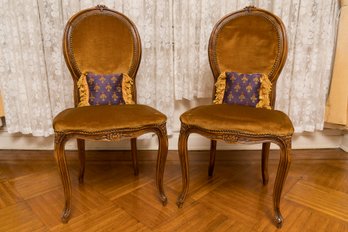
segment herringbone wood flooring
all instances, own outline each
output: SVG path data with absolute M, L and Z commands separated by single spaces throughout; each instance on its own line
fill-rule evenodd
M 175 202 L 181 187 L 181 172 L 176 151 L 169 152 L 165 173 L 165 189 L 170 202 L 164 208 L 158 200 L 154 182 L 155 170 L 155 152 L 139 151 L 140 173 L 138 177 L 133 175 L 129 152 L 93 151 L 87 152 L 87 160 L 85 182 L 82 186 L 77 182 L 78 164 L 75 152 L 68 152 L 69 164 L 73 191 L 71 219 L 68 224 L 60 224 L 60 215 L 63 205 L 63 192 L 56 165 L 51 151 L 0 151 L 0 231 L 278 231 L 272 222 L 273 215 L 272 204 L 272 191 L 278 159 L 278 151 L 271 151 L 269 167 L 270 179 L 268 186 L 262 186 L 260 176 L 260 151 L 218 151 L 214 178 L 208 178 L 208 151 L 190 152 L 190 192 L 183 208 L 177 209 Z M 292 163 L 281 201 L 281 208 L 284 218 L 284 226 L 279 231 L 348 231 L 348 154 L 340 150 L 294 150 Z

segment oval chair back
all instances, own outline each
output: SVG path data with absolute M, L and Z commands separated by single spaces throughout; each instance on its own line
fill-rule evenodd
M 97 7 L 84 10 L 79 12 L 70 18 L 65 28 L 63 40 L 63 51 L 66 63 L 70 71 L 74 81 L 75 105 L 77 105 L 79 100 L 79 93 L 77 87 L 77 82 L 80 76 L 85 72 L 90 72 L 100 74 L 127 73 L 134 81 L 141 59 L 141 41 L 136 27 L 132 21 L 127 17 L 120 13 L 102 6 Z M 136 102 L 136 93 L 134 84 L 133 98 Z
M 272 83 L 271 101 L 271 106 L 274 106 L 276 87 L 276 82 L 287 58 L 287 38 L 285 28 L 281 20 L 273 14 L 264 10 L 252 7 L 247 7 L 246 9 L 229 14 L 218 21 L 213 30 L 210 37 L 208 52 L 210 65 L 214 76 L 215 82 L 221 72 L 230 71 L 242 73 L 263 73 L 267 75 Z

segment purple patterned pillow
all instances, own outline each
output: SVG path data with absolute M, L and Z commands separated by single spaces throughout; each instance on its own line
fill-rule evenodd
M 133 95 L 133 79 L 125 73 L 115 74 L 96 74 L 88 72 L 82 74 L 77 83 L 79 91 L 80 99 L 78 106 L 101 105 L 115 105 L 130 104 L 134 104 Z
M 122 94 L 122 84 L 123 74 L 99 74 L 87 73 L 86 78 L 88 84 L 89 92 L 89 105 L 119 105 L 125 104 Z
M 259 100 L 259 92 L 261 84 L 260 82 L 261 74 L 255 73 L 257 74 L 245 74 L 233 72 L 226 72 L 226 84 L 224 96 L 223 103 L 230 104 L 236 104 L 249 106 L 256 107 Z
M 216 83 L 216 92 L 214 102 L 216 104 L 235 104 L 255 107 L 271 109 L 270 104 L 269 96 L 271 89 L 271 83 L 268 78 L 267 75 L 259 73 L 247 74 L 235 72 L 224 72 L 220 74 Z

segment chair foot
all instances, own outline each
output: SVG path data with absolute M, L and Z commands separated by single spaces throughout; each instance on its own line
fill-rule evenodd
M 187 191 L 183 191 L 179 196 L 177 199 L 176 205 L 177 203 L 178 208 L 182 208 L 186 198 L 187 192 L 188 189 L 185 190 Z
M 67 223 L 68 223 L 70 217 L 71 209 L 69 208 L 65 208 L 63 211 L 61 218 L 62 223 L 66 224 Z
M 178 208 L 182 208 L 184 203 L 184 201 L 180 200 L 179 199 L 176 203 Z
M 160 196 L 160 200 L 161 200 L 163 206 L 166 206 L 168 202 L 168 200 L 166 196 Z
M 275 215 L 274 221 L 275 223 L 277 228 L 281 228 L 283 224 L 283 218 L 279 210 L 276 210 Z
M 79 184 L 83 184 L 84 182 L 84 176 L 83 175 L 78 177 L 80 178 L 77 180 L 79 180 Z

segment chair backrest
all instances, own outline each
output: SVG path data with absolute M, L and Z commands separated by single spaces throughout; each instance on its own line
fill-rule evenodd
M 287 38 L 284 25 L 278 17 L 267 11 L 253 7 L 247 7 L 242 10 L 224 16 L 215 26 L 210 37 L 208 55 L 215 82 L 221 72 L 227 71 L 231 71 L 243 73 L 263 73 L 268 75 L 272 83 L 271 106 L 274 106 L 277 79 L 285 63 L 287 55 Z
M 102 5 L 98 5 L 97 7 L 83 10 L 71 17 L 65 28 L 63 39 L 63 51 L 66 63 L 71 73 L 74 83 L 75 106 L 79 100 L 79 95 L 77 87 L 77 81 L 83 72 L 91 72 L 99 74 L 126 73 L 134 80 L 141 60 L 141 43 L 139 34 L 133 22 L 124 15 L 116 11 L 109 9 Z M 133 97 L 136 101 L 136 90 L 134 84 Z

